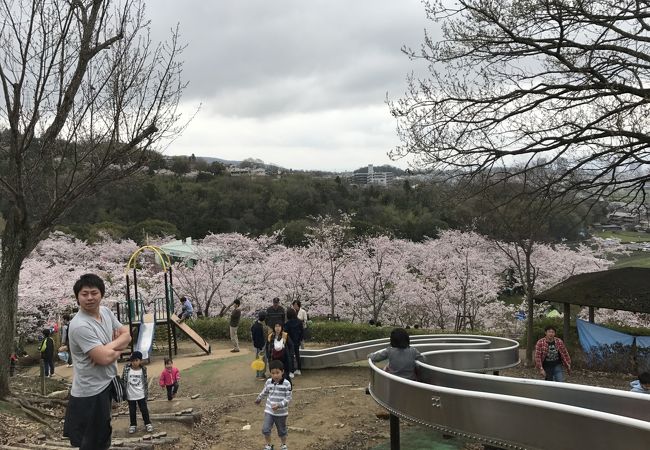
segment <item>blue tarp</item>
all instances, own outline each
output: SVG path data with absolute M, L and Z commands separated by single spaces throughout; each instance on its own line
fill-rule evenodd
M 632 346 L 634 342 L 635 337 L 630 335 L 609 329 L 605 327 L 587 322 L 583 320 L 577 319 L 576 321 L 580 343 L 585 353 L 589 354 L 593 350 L 605 345 L 621 344 L 624 346 Z M 650 338 L 647 344 L 650 345 Z
M 642 348 L 650 348 L 650 336 L 638 336 L 637 338 L 636 336 L 636 341 L 637 347 Z

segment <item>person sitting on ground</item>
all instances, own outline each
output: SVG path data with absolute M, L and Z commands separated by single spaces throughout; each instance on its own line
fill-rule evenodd
M 271 433 L 274 423 L 282 444 L 279 450 L 287 450 L 287 426 L 288 406 L 292 399 L 292 389 L 291 384 L 284 375 L 284 367 L 281 361 L 275 360 L 269 363 L 271 377 L 266 381 L 262 391 L 255 400 L 255 404 L 260 404 L 263 398 L 267 396 L 264 412 L 264 420 L 262 430 L 266 444 L 263 450 L 272 450 L 271 439 Z
M 631 388 L 631 392 L 635 392 L 639 393 L 650 394 L 650 372 L 644 372 L 639 374 L 638 379 L 630 383 Z
M 423 361 L 423 357 L 417 349 L 410 346 L 410 337 L 404 328 L 396 328 L 391 331 L 390 340 L 391 347 L 372 353 L 368 357 L 373 362 L 378 362 L 388 359 L 388 364 L 384 370 L 397 376 L 413 380 L 417 380 L 417 368 L 416 361 Z
M 186 320 L 191 318 L 193 315 L 193 307 L 189 297 L 183 296 L 180 300 L 182 305 L 182 309 L 180 314 L 179 316 L 180 322 L 182 322 Z

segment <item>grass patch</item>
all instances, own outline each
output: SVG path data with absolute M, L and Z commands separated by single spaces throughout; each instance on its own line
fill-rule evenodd
M 252 360 L 250 355 L 242 355 L 234 357 L 207 360 L 196 365 L 182 371 L 181 375 L 183 379 L 188 379 L 193 382 L 211 384 L 214 379 L 215 373 L 218 373 L 234 363 L 244 358 Z
M 631 231 L 605 231 L 593 233 L 596 236 L 605 239 L 610 238 L 615 239 L 619 239 L 623 245 L 624 244 L 634 242 L 650 242 L 650 233 Z
M 650 268 L 650 252 L 637 251 L 624 256 L 619 257 L 615 263 L 614 268 L 637 267 Z

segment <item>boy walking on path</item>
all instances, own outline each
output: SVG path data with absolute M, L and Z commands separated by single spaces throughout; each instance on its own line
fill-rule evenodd
M 147 402 L 148 390 L 147 369 L 142 364 L 142 353 L 138 351 L 134 351 L 130 357 L 130 362 L 124 366 L 122 379 L 126 385 L 126 399 L 128 400 L 130 421 L 129 434 L 137 432 L 137 409 L 139 406 L 147 432 L 153 432 L 153 426 L 150 420 Z
M 265 412 L 262 430 L 266 444 L 263 450 L 272 450 L 271 441 L 271 433 L 274 423 L 282 443 L 280 450 L 287 450 L 286 439 L 287 441 L 287 428 L 288 406 L 292 398 L 292 393 L 291 384 L 284 377 L 284 366 L 281 361 L 275 360 L 269 363 L 271 377 L 267 380 L 263 389 L 254 402 L 258 405 L 266 395 Z
M 241 311 L 239 308 L 241 302 L 239 298 L 238 298 L 233 301 L 234 308 L 231 313 L 230 320 L 230 337 L 233 344 L 233 348 L 231 352 L 240 352 L 237 332 L 241 316 Z
M 54 342 L 50 335 L 51 333 L 49 329 L 44 329 L 43 332 L 44 338 L 39 348 L 41 353 L 41 357 L 43 361 L 44 369 L 44 377 L 52 377 L 54 374 Z
M 93 274 L 84 274 L 75 284 L 73 289 L 80 309 L 70 323 L 69 330 L 69 346 L 75 362 L 73 368 L 73 381 L 65 417 L 63 435 L 69 438 L 71 445 L 82 450 L 104 450 L 110 448 L 112 431 L 111 424 L 111 390 L 113 378 L 117 375 L 117 360 L 129 344 L 131 339 L 128 327 L 121 324 L 109 309 L 101 304 L 105 291 L 105 285 L 101 278 Z

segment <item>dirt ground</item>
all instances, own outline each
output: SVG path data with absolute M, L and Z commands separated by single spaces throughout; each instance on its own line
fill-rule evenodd
M 183 343 L 180 355 L 175 358 L 175 365 L 181 370 L 181 387 L 174 401 L 168 402 L 164 392 L 157 384 L 157 377 L 162 369 L 162 356 L 157 356 L 148 367 L 151 383 L 149 407 L 152 413 L 176 412 L 190 407 L 202 414 L 202 422 L 193 428 L 174 422 L 153 422 L 157 431 L 166 431 L 169 435 L 180 437 L 180 442 L 172 447 L 184 449 L 254 449 L 264 447 L 261 432 L 264 405 L 255 405 L 254 401 L 264 382 L 256 380 L 250 365 L 254 355 L 247 348 L 235 354 L 229 352 L 230 346 L 225 342 L 214 342 L 212 355 L 201 354 L 188 343 Z M 366 362 L 334 368 L 305 372 L 294 379 L 293 400 L 289 409 L 289 449 L 388 449 L 389 432 L 388 421 L 375 416 L 381 410 L 364 390 L 368 382 L 368 370 Z M 631 376 L 626 375 L 576 371 L 569 377 L 568 382 L 627 389 Z M 128 424 L 127 407 L 123 403 L 116 412 L 123 413 L 113 420 L 114 437 L 127 437 Z M 23 435 L 46 431 L 28 421 L 12 419 L 12 434 L 21 435 L 21 426 L 25 427 Z M 71 375 L 71 368 L 57 367 L 57 380 L 48 380 L 50 391 L 63 385 Z M 502 372 L 503 375 L 531 378 L 537 377 L 532 369 L 519 367 Z M 472 442 L 461 442 L 454 440 L 443 448 L 463 449 L 477 449 L 482 447 Z M 33 368 L 22 375 L 23 382 L 37 382 L 37 369 Z M 402 420 L 402 436 L 420 429 Z M 12 437 L 0 428 L 0 443 L 10 442 Z M 143 434 L 141 418 L 138 414 L 139 434 Z M 273 442 L 279 449 L 279 440 L 274 433 Z M 0 410 L 0 420 L 7 419 Z M 197 400 L 189 398 L 199 393 Z M 51 411 L 55 415 L 63 412 Z

